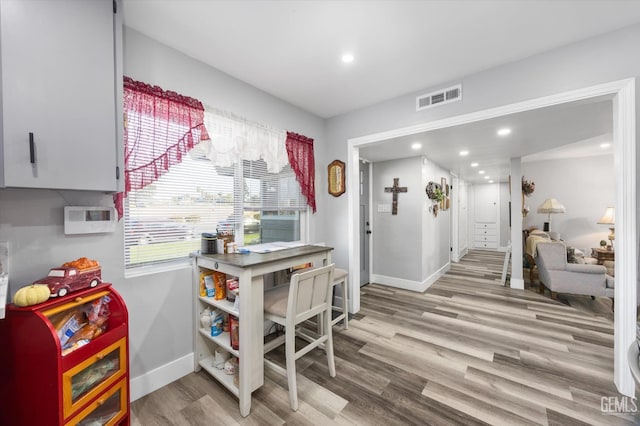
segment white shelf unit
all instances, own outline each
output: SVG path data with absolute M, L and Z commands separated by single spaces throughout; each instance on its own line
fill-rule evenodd
M 224 369 L 221 370 L 214 367 L 214 356 L 212 355 L 200 360 L 199 361 L 199 365 L 212 376 L 235 395 L 237 398 L 239 395 L 239 387 L 235 384 L 233 379 L 234 375 L 229 375 L 225 373 Z
M 240 351 L 232 348 L 230 338 L 230 332 L 223 332 L 219 335 L 215 336 L 211 336 L 211 330 L 203 327 L 198 327 L 198 333 L 196 337 L 196 355 L 198 365 L 206 371 L 222 384 L 236 396 L 239 396 L 239 387 L 234 382 L 234 375 L 226 374 L 224 369 L 217 369 L 214 365 L 214 356 L 215 350 L 219 347 L 239 359 L 240 359 Z M 204 309 L 208 307 L 220 310 L 237 318 L 241 318 L 239 310 L 234 309 L 234 303 L 225 299 L 217 300 L 213 297 L 203 296 L 198 296 L 196 310 L 196 323 L 199 324 L 199 318 Z M 200 270 L 213 272 L 215 270 L 200 267 L 198 273 Z M 196 291 L 199 291 L 199 281 L 197 284 Z M 227 274 L 227 278 L 234 275 Z
M 230 344 L 230 332 L 224 332 L 217 336 L 211 336 L 210 331 L 204 328 L 199 329 L 201 335 L 203 335 L 207 339 L 211 341 L 236 357 L 239 357 L 239 351 L 233 349 Z

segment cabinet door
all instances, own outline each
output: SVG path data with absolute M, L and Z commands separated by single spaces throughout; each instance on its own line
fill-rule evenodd
M 498 186 L 494 184 L 482 184 L 475 187 L 475 222 L 495 223 L 497 222 L 498 212 Z
M 126 416 L 128 409 L 127 380 L 123 379 L 117 384 L 92 403 L 78 415 L 64 425 L 67 426 L 88 426 L 101 425 L 110 426 L 118 424 Z
M 64 417 L 67 418 L 81 406 L 95 397 L 126 373 L 126 337 L 90 357 L 83 362 L 63 373 L 62 381 L 63 395 L 63 405 Z
M 79 1 L 67 0 L 2 0 L 0 7 L 2 76 L 2 138 L 4 186 L 13 187 L 98 190 L 113 191 L 117 189 L 116 170 L 116 141 L 114 45 L 114 17 L 112 0 Z M 33 134 L 35 163 L 31 162 L 29 133 Z

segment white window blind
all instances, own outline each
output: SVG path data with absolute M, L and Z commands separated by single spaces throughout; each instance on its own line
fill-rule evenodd
M 196 159 L 186 154 L 181 163 L 173 166 L 155 182 L 140 190 L 133 191 L 128 194 L 124 204 L 125 248 L 125 267 L 130 272 L 142 267 L 186 259 L 189 253 L 200 249 L 200 237 L 203 232 L 215 233 L 219 230 L 233 230 L 236 241 L 243 245 L 274 241 L 301 241 L 301 221 L 307 210 L 306 203 L 292 170 L 287 166 L 278 174 L 267 173 L 265 161 L 245 161 L 230 167 L 216 167 L 208 159 Z

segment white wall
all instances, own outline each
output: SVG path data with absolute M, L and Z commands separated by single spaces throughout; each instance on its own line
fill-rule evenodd
M 422 210 L 424 195 L 421 174 L 421 157 L 414 157 L 405 159 L 373 163 L 372 184 L 372 203 L 371 208 L 375 233 L 373 240 L 373 263 L 371 267 L 372 274 L 414 281 L 422 281 L 422 264 L 421 259 L 422 245 L 420 236 L 422 227 Z M 393 186 L 393 178 L 399 178 L 399 185 L 407 188 L 407 193 L 398 193 L 398 204 L 397 215 L 393 215 L 389 212 L 378 212 L 378 205 L 391 205 L 392 199 L 392 194 L 384 192 L 384 188 Z M 381 280 L 373 279 L 373 283 Z
M 450 238 L 451 229 L 450 224 L 451 210 L 440 212 L 435 218 L 428 208 L 434 204 L 426 195 L 425 188 L 429 181 L 439 182 L 443 176 L 451 183 L 450 174 L 426 158 L 414 157 L 373 163 L 372 185 L 373 189 L 372 200 L 373 223 L 375 231 L 373 242 L 373 259 L 371 281 L 417 291 L 424 291 L 449 264 Z M 407 193 L 398 194 L 398 215 L 393 215 L 389 212 L 378 212 L 378 205 L 391 205 L 392 195 L 384 192 L 384 188 L 392 186 L 394 178 L 399 178 L 399 186 L 407 186 Z
M 422 239 L 422 276 L 423 284 L 422 288 L 426 289 L 427 286 L 432 284 L 440 275 L 448 269 L 450 264 L 451 230 L 451 209 L 447 210 L 439 210 L 436 218 L 428 209 L 433 206 L 434 202 L 427 198 L 425 188 L 430 181 L 440 183 L 442 178 L 446 179 L 447 183 L 451 184 L 452 180 L 450 173 L 424 157 L 422 167 L 422 187 L 421 195 L 423 200 L 422 219 L 423 226 Z
M 600 225 L 596 223 L 604 213 L 607 206 L 615 206 L 615 186 L 612 154 L 597 156 L 546 161 L 526 162 L 522 164 L 523 175 L 527 180 L 535 182 L 536 187 L 534 193 L 525 199 L 525 204 L 530 207 L 530 213 L 523 219 L 525 228 L 533 226 L 543 229 L 543 224 L 547 219 L 547 214 L 537 214 L 536 209 L 546 198 L 555 198 L 566 207 L 566 214 L 551 214 L 550 230 L 559 232 L 566 244 L 590 252 L 590 248 L 597 247 L 600 240 L 608 238 L 609 230 L 606 225 Z
M 510 224 L 509 205 L 510 199 L 508 182 L 503 182 L 499 184 L 499 215 L 500 219 L 499 226 L 499 234 L 500 238 L 498 246 L 502 248 L 506 248 L 510 239 L 510 235 L 511 229 Z
M 466 254 L 470 246 L 469 225 L 469 195 L 468 197 L 470 187 L 467 182 L 460 178 L 458 188 L 454 188 L 458 195 L 458 205 L 459 209 L 458 222 L 458 257 L 461 258 Z
M 130 279 L 124 278 L 123 229 L 120 223 L 115 233 L 83 236 L 65 236 L 63 228 L 63 206 L 68 205 L 112 205 L 111 196 L 97 193 L 36 190 L 0 190 L 0 241 L 9 241 L 11 249 L 10 262 L 10 290 L 12 295 L 19 288 L 46 274 L 51 266 L 83 256 L 97 259 L 103 264 L 103 279 L 113 282 L 115 288 L 123 295 L 129 310 L 130 328 L 131 376 L 135 378 L 184 357 L 193 352 L 193 304 L 191 284 L 191 270 L 187 268 Z M 315 139 L 315 151 L 321 150 L 325 140 L 323 120 L 146 37 L 136 31 L 125 29 L 124 73 L 129 77 L 200 99 L 204 103 L 271 126 L 297 132 Z M 315 218 L 310 218 L 310 240 L 315 241 L 321 233 Z M 317 175 L 317 192 L 324 190 L 323 180 Z M 317 162 L 317 170 L 324 169 L 322 162 Z

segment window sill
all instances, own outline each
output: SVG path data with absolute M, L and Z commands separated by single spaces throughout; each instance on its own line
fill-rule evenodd
M 132 267 L 128 269 L 125 269 L 124 275 L 126 279 L 168 272 L 183 269 L 192 269 L 192 263 L 191 258 L 186 258 L 180 260 L 158 264 L 136 267 Z

